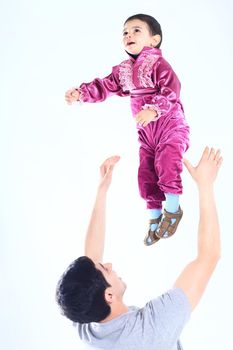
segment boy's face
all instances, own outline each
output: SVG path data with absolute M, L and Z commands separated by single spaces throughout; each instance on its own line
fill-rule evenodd
M 151 34 L 148 26 L 147 23 L 137 19 L 135 19 L 125 23 L 124 29 L 123 32 L 123 43 L 126 51 L 131 54 L 139 54 L 145 46 L 150 47 L 154 47 L 159 43 L 155 41 L 161 37 L 158 35 L 153 35 Z

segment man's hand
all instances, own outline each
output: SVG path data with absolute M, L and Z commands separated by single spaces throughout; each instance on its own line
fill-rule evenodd
M 183 162 L 192 177 L 196 182 L 198 186 L 207 186 L 211 184 L 211 186 L 216 178 L 216 177 L 223 160 L 221 156 L 220 150 L 215 151 L 214 148 L 208 149 L 210 148 L 206 147 L 198 164 L 196 167 L 193 167 L 187 159 L 184 159 Z
M 119 161 L 120 157 L 118 156 L 112 156 L 104 161 L 100 168 L 101 179 L 98 188 L 95 202 L 86 235 L 85 246 L 85 255 L 91 258 L 95 262 L 101 262 L 103 257 L 104 250 L 105 236 L 105 223 L 106 203 L 107 191 L 111 183 L 112 178 L 112 174 L 115 164 Z
M 176 287 L 180 288 L 184 291 L 188 298 L 192 309 L 197 305 L 202 296 L 219 259 L 221 250 L 220 233 L 220 229 L 218 219 L 218 215 L 215 203 L 214 192 L 214 179 L 215 181 L 219 169 L 222 163 L 222 158 L 219 150 L 215 151 L 215 149 L 206 147 L 197 166 L 193 167 L 186 159 L 184 163 L 192 177 L 197 182 L 199 197 L 199 210 L 200 216 L 198 228 L 198 251 L 196 259 L 192 261 L 187 265 L 178 278 L 175 283 Z
M 120 157 L 121 156 L 111 156 L 111 157 L 106 159 L 103 163 L 100 168 L 100 173 L 101 177 L 99 185 L 100 190 L 101 189 L 108 190 L 109 187 L 111 183 L 112 178 L 112 174 L 115 164 L 119 161 Z
M 193 167 L 187 159 L 184 159 L 183 162 L 186 167 L 194 180 L 195 180 L 198 186 L 207 186 L 212 185 L 216 177 L 223 160 L 220 153 L 220 150 L 215 151 L 214 147 L 210 149 L 206 147 L 197 166 Z
M 80 92 L 75 88 L 73 88 L 69 90 L 65 93 L 65 99 L 68 104 L 72 104 L 74 102 L 79 101 L 80 96 Z
M 142 110 L 135 116 L 135 120 L 137 124 L 139 124 L 144 127 L 148 125 L 151 121 L 155 121 L 157 116 L 157 112 L 155 110 L 149 109 L 146 109 Z

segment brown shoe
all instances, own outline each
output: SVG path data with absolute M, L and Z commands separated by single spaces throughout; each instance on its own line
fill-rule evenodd
M 157 230 L 152 231 L 150 228 L 152 224 L 159 224 L 159 223 L 162 218 L 162 213 L 157 219 L 153 219 L 149 220 L 149 228 L 147 234 L 144 239 L 144 244 L 147 246 L 149 246 L 157 242 L 160 238 L 157 237 L 155 233 L 156 231 Z
M 168 238 L 172 236 L 176 231 L 178 225 L 182 217 L 183 213 L 183 212 L 179 205 L 179 208 L 177 212 L 175 213 L 171 213 L 167 211 L 164 208 L 164 211 L 162 215 L 162 218 L 156 230 L 155 229 L 155 234 L 159 239 L 162 238 Z M 173 223 L 172 224 L 172 219 L 175 219 L 175 222 Z

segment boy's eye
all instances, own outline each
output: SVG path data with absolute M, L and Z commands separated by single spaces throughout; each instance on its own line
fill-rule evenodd
M 129 33 L 126 31 L 125 31 L 123 32 L 123 36 L 125 36 Z
M 136 32 L 140 32 L 140 29 L 136 28 L 135 31 Z

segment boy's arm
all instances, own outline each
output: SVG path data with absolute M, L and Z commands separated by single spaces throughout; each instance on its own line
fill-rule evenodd
M 214 195 L 214 181 L 222 162 L 222 158 L 220 155 L 220 151 L 210 150 L 206 148 L 203 153 L 202 157 L 197 167 L 193 167 L 186 159 L 184 163 L 191 175 L 196 182 L 198 187 L 200 217 L 198 231 L 198 249 L 197 258 L 185 267 L 175 283 L 175 287 L 181 288 L 187 296 L 191 305 L 192 309 L 196 306 L 203 294 L 210 278 L 215 268 L 220 256 L 220 231 Z
M 105 238 L 105 225 L 106 203 L 106 199 L 108 190 L 111 183 L 112 178 L 112 174 L 115 164 L 119 161 L 120 157 L 118 156 L 114 156 L 107 159 L 103 163 L 100 168 L 101 178 L 98 188 L 96 197 L 89 224 L 88 229 L 86 234 L 85 245 L 85 255 L 92 259 L 95 262 L 101 262 L 103 258 Z
M 88 83 L 84 83 L 80 85 L 78 89 L 80 93 L 79 101 L 83 102 L 93 103 L 98 102 L 102 102 L 108 98 L 109 97 L 114 95 L 127 96 L 128 94 L 123 93 L 122 88 L 119 83 L 117 75 L 112 72 L 111 74 L 106 77 L 102 79 L 98 78 L 94 79 L 92 82 Z
M 112 95 L 116 95 L 124 97 L 129 95 L 129 92 L 123 91 L 121 86 L 119 82 L 119 75 L 118 68 L 117 66 L 113 68 L 113 72 L 101 80 L 101 78 L 97 78 L 92 81 L 88 83 L 82 83 L 78 88 L 74 88 L 67 91 L 65 95 L 66 102 L 69 104 L 76 101 L 85 102 L 91 103 L 102 102 Z
M 180 93 L 181 85 L 179 80 L 176 74 L 170 65 L 165 59 L 161 57 L 156 63 L 153 70 L 153 79 L 154 83 L 158 89 L 158 90 L 153 97 L 150 103 L 144 105 L 143 109 L 149 108 L 153 110 L 154 109 L 157 113 L 157 118 L 159 118 L 163 115 L 171 112 L 174 106 L 177 102 L 180 103 Z

